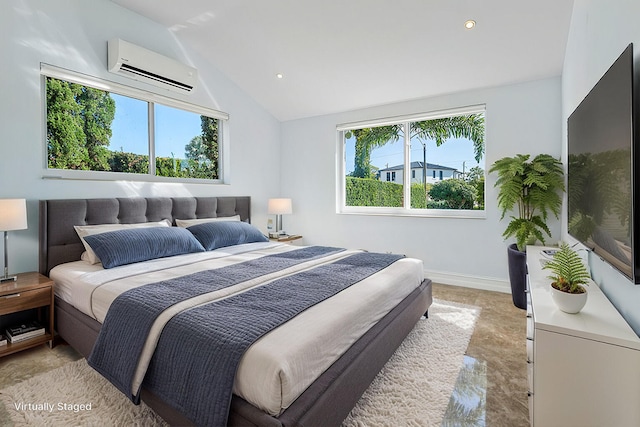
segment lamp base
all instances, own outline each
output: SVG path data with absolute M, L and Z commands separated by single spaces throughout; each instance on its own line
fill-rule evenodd
M 6 282 L 9 281 L 17 281 L 17 276 L 13 275 L 15 276 L 6 276 L 0 277 L 0 283 Z

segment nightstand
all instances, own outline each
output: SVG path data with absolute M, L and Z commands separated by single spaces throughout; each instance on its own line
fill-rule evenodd
M 301 239 L 302 239 L 302 235 L 282 235 L 277 238 L 270 238 L 271 241 L 274 241 L 288 243 Z
M 7 318 L 27 310 L 37 309 L 37 319 L 45 328 L 45 334 L 17 343 L 10 343 L 0 346 L 0 357 L 43 344 L 49 342 L 50 348 L 53 344 L 54 318 L 54 302 L 53 281 L 47 277 L 35 272 L 17 274 L 17 280 L 0 283 L 0 317 L 1 333 L 6 336 L 5 330 L 11 321 L 7 322 Z

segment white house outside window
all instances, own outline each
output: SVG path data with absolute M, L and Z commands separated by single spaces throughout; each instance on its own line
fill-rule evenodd
M 338 166 L 338 213 L 405 215 L 484 217 L 484 197 L 485 107 L 481 105 L 441 111 L 337 125 L 339 140 L 338 150 L 342 162 Z

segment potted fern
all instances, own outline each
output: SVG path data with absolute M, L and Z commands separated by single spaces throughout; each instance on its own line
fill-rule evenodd
M 509 274 L 514 305 L 522 309 L 526 309 L 526 255 L 525 250 L 527 244 L 535 244 L 537 240 L 545 244 L 545 234 L 551 238 L 551 232 L 546 223 L 550 212 L 558 219 L 561 211 L 562 201 L 561 195 L 565 188 L 562 162 L 547 154 L 540 154 L 530 160 L 531 155 L 519 154 L 513 157 L 505 157 L 496 161 L 488 172 L 499 175 L 495 184 L 498 189 L 497 203 L 503 220 L 507 212 L 517 208 L 516 215 L 512 215 L 509 223 L 503 234 L 504 239 L 515 237 L 516 243 L 508 246 Z
M 587 293 L 586 288 L 581 285 L 586 285 L 590 279 L 590 275 L 580 256 L 566 243 L 562 243 L 559 250 L 554 254 L 553 259 L 547 262 L 542 269 L 549 269 L 553 274 L 547 277 L 552 280 L 551 286 L 552 298 L 559 309 L 565 312 L 573 314 L 577 313 L 585 306 L 587 299 Z

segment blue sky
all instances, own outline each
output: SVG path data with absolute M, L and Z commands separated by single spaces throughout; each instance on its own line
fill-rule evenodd
M 147 102 L 111 93 L 111 97 L 116 101 L 116 110 L 112 128 L 113 133 L 111 138 L 110 149 L 114 151 L 121 151 L 148 155 Z M 172 157 L 172 152 L 175 157 L 184 158 L 184 146 L 190 142 L 192 138 L 201 133 L 201 122 L 199 114 L 173 108 L 162 105 L 155 104 L 155 122 L 156 156 L 165 157 Z

